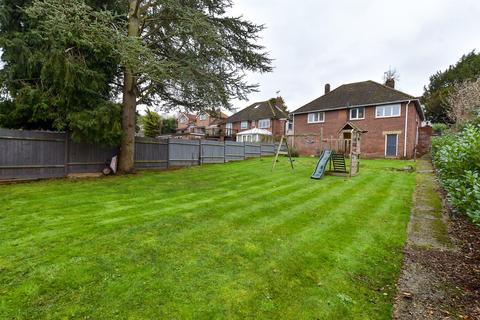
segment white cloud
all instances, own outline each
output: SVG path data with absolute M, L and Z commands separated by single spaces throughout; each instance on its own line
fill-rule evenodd
M 335 0 L 325 1 L 303 0 L 236 0 L 230 14 L 241 15 L 256 23 L 265 24 L 267 28 L 262 34 L 261 42 L 271 54 L 275 70 L 268 74 L 249 74 L 248 78 L 252 82 L 260 84 L 260 92 L 249 95 L 249 101 L 263 100 L 274 96 L 279 89 L 291 110 L 295 109 L 323 94 L 325 83 L 330 83 L 334 88 L 344 83 L 367 80 L 381 81 L 383 74 L 389 67 L 395 68 L 401 73 L 397 88 L 413 95 L 421 95 L 430 75 L 449 66 L 457 61 L 461 55 L 479 47 L 478 32 L 480 9 L 480 2 L 473 0 L 406 0 L 402 1 L 384 0 Z M 234 101 L 234 105 L 239 108 L 247 106 L 249 102 L 241 101 Z

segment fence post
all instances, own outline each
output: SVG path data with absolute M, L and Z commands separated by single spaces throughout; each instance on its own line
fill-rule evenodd
M 199 143 L 199 148 L 198 157 L 199 165 L 202 165 L 203 164 L 202 157 L 202 140 L 200 139 L 198 139 Z
M 169 169 L 170 167 L 170 138 L 167 138 L 166 157 L 166 168 Z
M 68 169 L 69 157 L 69 134 L 67 130 L 65 133 L 64 156 L 64 173 L 65 177 L 68 176 L 69 168 Z

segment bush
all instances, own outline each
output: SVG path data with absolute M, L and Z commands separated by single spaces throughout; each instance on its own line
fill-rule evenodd
M 433 139 L 432 148 L 434 163 L 437 169 L 442 183 L 453 206 L 460 211 L 466 213 L 475 223 L 480 225 L 480 125 L 475 125 L 471 124 L 466 126 L 458 133 L 450 133 Z
M 442 135 L 448 128 L 448 126 L 444 123 L 435 123 L 433 124 L 432 125 L 432 129 L 434 133 L 438 135 Z
M 147 109 L 146 114 L 142 119 L 144 132 L 145 136 L 148 137 L 156 138 L 157 136 L 161 134 L 162 126 L 162 120 L 159 114 L 155 112 L 151 111 Z

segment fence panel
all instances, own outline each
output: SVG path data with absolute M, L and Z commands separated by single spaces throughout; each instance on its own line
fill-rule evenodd
M 161 140 L 152 138 L 142 137 L 136 137 L 135 142 L 135 169 L 164 169 L 168 168 L 168 140 L 165 139 Z
M 223 142 L 216 141 L 202 140 L 201 143 L 201 163 L 225 163 L 225 146 Z
M 225 141 L 225 161 L 233 161 L 244 160 L 245 158 L 245 147 L 244 143 L 238 142 L 229 141 Z
M 288 149 L 285 143 L 282 143 L 282 145 L 280 149 L 281 152 L 287 152 L 288 150 Z M 274 152 L 276 153 L 278 149 L 279 144 L 280 143 L 276 142 L 274 148 L 275 151 Z
M 106 161 L 109 161 L 113 156 L 118 155 L 118 148 L 75 142 L 71 139 L 68 140 L 68 156 L 67 161 L 68 169 L 67 173 L 94 173 L 101 172 L 105 165 Z
M 174 167 L 180 167 L 187 166 L 198 165 L 200 160 L 200 140 L 187 140 L 173 139 L 169 139 L 169 166 Z
M 262 143 L 261 146 L 261 156 L 268 156 L 275 155 L 276 150 L 275 149 L 275 144 L 273 143 Z
M 253 143 L 245 142 L 245 158 L 249 158 L 260 157 L 261 155 L 261 145 L 257 143 Z
M 119 153 L 119 149 L 115 147 L 109 147 L 75 142 L 65 133 L 0 129 L 0 180 L 31 179 L 63 177 L 70 173 L 86 173 L 101 172 L 106 162 Z M 248 158 L 266 156 L 275 154 L 276 149 L 273 143 L 245 143 L 229 141 L 224 142 L 205 140 L 184 140 L 176 139 L 162 140 L 150 138 L 137 137 L 135 141 L 135 169 L 165 169 L 169 167 L 180 167 L 196 165 L 207 163 L 220 163 L 241 160 Z
M 35 131 L 24 131 L 18 130 L 0 129 L 0 178 L 4 180 L 23 179 L 31 179 L 61 177 L 65 175 L 66 137 L 65 133 L 59 133 Z

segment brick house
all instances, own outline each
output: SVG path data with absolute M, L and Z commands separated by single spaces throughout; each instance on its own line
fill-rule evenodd
M 334 90 L 330 91 L 330 85 L 325 85 L 325 94 L 292 112 L 293 132 L 293 145 L 301 155 L 315 155 L 321 147 L 321 139 L 349 139 L 349 133 L 339 130 L 348 122 L 353 123 L 362 130 L 367 132 L 362 135 L 361 146 L 361 152 L 364 157 L 378 157 L 413 158 L 419 139 L 419 128 L 425 119 L 419 99 L 395 89 L 395 83 L 393 80 L 384 85 L 371 81 L 366 81 L 342 85 Z
M 228 116 L 219 110 L 215 115 L 207 114 L 209 113 L 194 114 L 183 112 L 178 115 L 177 120 L 177 127 L 176 131 L 177 136 L 186 139 L 194 139 L 217 138 L 220 134 L 220 126 Z
M 224 129 L 227 132 L 233 132 L 236 136 L 236 140 L 242 142 L 242 141 L 257 142 L 274 139 L 279 137 L 285 134 L 289 116 L 287 111 L 285 109 L 284 101 L 280 96 L 266 101 L 256 102 L 229 117 L 225 120 Z

